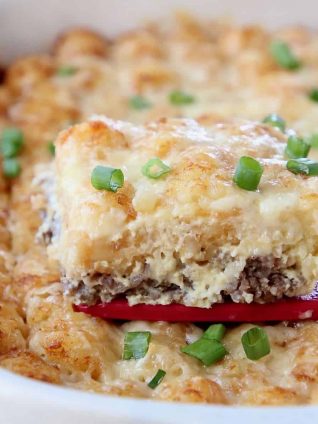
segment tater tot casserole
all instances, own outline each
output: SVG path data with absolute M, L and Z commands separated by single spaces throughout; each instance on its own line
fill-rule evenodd
M 318 403 L 318 325 L 308 314 L 298 321 L 213 324 L 156 321 L 108 321 L 74 310 L 74 304 L 92 305 L 124 297 L 130 304 L 168 305 L 175 302 L 189 307 L 212 308 L 215 302 L 262 303 L 311 294 L 318 278 L 318 31 L 296 25 L 273 31 L 254 25 L 240 26 L 227 19 L 199 21 L 181 12 L 172 24 L 149 23 L 110 40 L 88 28 L 72 28 L 58 36 L 49 52 L 20 57 L 4 69 L 0 82 L 0 294 L 0 366 L 27 377 L 59 385 L 104 394 L 173 401 L 231 405 L 293 405 Z M 263 342 L 260 350 L 248 350 L 254 336 Z

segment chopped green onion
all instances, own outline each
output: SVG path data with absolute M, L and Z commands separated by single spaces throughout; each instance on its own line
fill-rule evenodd
M 123 358 L 124 360 L 135 359 L 139 359 L 144 357 L 149 349 L 149 345 L 151 337 L 151 333 L 148 331 L 138 331 L 134 332 L 128 332 L 125 334 L 124 345 Z
M 268 125 L 270 125 L 276 128 L 277 128 L 283 132 L 284 132 L 286 128 L 286 124 L 285 122 L 279 115 L 275 114 L 269 114 L 264 118 L 262 122 Z
M 310 149 L 310 145 L 307 143 L 301 138 L 294 135 L 293 135 L 288 138 L 287 146 L 285 150 L 285 152 L 286 156 L 292 159 L 303 158 L 307 157 Z
M 313 134 L 306 139 L 308 144 L 313 148 L 318 148 L 318 133 L 315 133 Z
M 287 169 L 291 172 L 295 174 L 300 174 L 310 176 L 318 176 L 318 162 L 305 158 L 301 158 L 297 159 L 294 159 L 288 160 L 287 165 Z
M 5 158 L 3 162 L 3 173 L 6 178 L 16 178 L 21 172 L 21 167 L 17 159 L 15 158 Z
M 270 352 L 270 345 L 268 337 L 266 333 L 262 328 L 258 327 L 254 327 L 249 330 L 242 335 L 241 341 L 247 358 L 253 360 L 257 360 L 269 354 Z
M 315 102 L 318 102 L 318 88 L 315 88 L 311 89 L 311 90 L 308 95 L 309 99 Z
M 212 340 L 208 338 L 202 337 L 193 343 L 181 348 L 182 352 L 197 359 L 201 361 L 204 365 L 209 366 L 223 359 L 227 352 L 224 346 L 217 340 Z
M 1 138 L 1 152 L 4 158 L 11 158 L 17 156 L 20 152 L 23 146 L 24 142 L 24 137 L 22 131 L 18 128 L 13 127 L 9 128 L 5 128 L 2 133 Z
M 94 188 L 98 190 L 105 190 L 115 192 L 124 185 L 124 175 L 121 169 L 117 169 L 109 167 L 101 166 L 96 166 L 93 170 L 91 176 L 91 182 Z
M 139 95 L 135 95 L 129 99 L 129 103 L 130 107 L 137 110 L 141 110 L 146 109 L 151 107 L 152 105 L 148 100 L 143 97 Z
M 148 384 L 148 387 L 152 388 L 150 389 L 155 389 L 161 382 L 165 376 L 166 374 L 165 370 L 159 369 L 156 374 Z
M 51 155 L 54 156 L 55 156 L 55 146 L 53 142 L 51 140 L 48 144 L 48 149 Z
M 222 324 L 216 324 L 209 326 L 207 330 L 203 333 L 202 337 L 211 340 L 216 340 L 221 341 L 225 333 L 226 329 L 224 325 Z
M 169 99 L 172 104 L 177 106 L 186 105 L 193 103 L 195 100 L 194 96 L 178 90 L 174 90 L 176 91 L 171 92 L 169 96 Z
M 296 70 L 300 68 L 301 67 L 301 63 L 295 56 L 287 43 L 280 41 L 274 41 L 270 46 L 270 52 L 277 64 L 286 69 L 291 70 Z
M 261 164 L 255 159 L 251 157 L 247 156 L 242 156 L 239 161 L 236 167 L 235 173 L 233 179 L 234 183 L 239 187 L 243 189 L 251 191 L 255 191 L 258 187 L 261 177 L 263 173 L 263 168 Z
M 157 179 L 170 172 L 171 168 L 162 161 L 161 159 L 157 158 L 151 158 L 142 168 L 142 174 L 147 177 L 153 179 Z
M 58 68 L 56 73 L 58 76 L 65 77 L 74 75 L 77 71 L 77 68 L 73 66 L 62 66 Z

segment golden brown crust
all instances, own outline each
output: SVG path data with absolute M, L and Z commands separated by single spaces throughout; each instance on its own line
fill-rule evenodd
M 160 388 L 160 392 L 159 399 L 164 400 L 183 402 L 199 403 L 222 404 L 227 404 L 226 398 L 220 386 L 212 380 L 199 377 L 195 377 L 184 381 L 178 384 L 175 383 L 165 384 Z
M 263 387 L 265 388 L 258 389 L 253 392 L 251 392 L 244 403 L 248 405 L 263 406 L 267 405 L 269 406 L 292 405 L 302 404 L 308 402 L 308 398 L 304 395 L 298 393 L 291 389 L 279 387 L 268 387 L 270 388 Z
M 95 32 L 85 28 L 76 28 L 61 35 L 56 41 L 53 51 L 54 55 L 56 55 L 58 59 L 63 61 L 78 56 L 90 56 L 105 57 L 107 53 L 108 49 L 108 44 L 105 38 Z
M 32 378 L 44 382 L 55 384 L 61 384 L 60 374 L 57 368 L 49 365 L 40 358 L 34 354 L 30 352 L 26 352 L 22 351 L 18 352 L 13 351 L 12 353 L 6 355 L 0 356 L 0 366 L 1 366 L 9 370 L 29 378 Z
M 20 59 L 12 64 L 7 70 L 5 83 L 13 95 L 19 96 L 27 92 L 30 92 L 37 84 L 50 77 L 54 71 L 54 62 L 50 56 L 41 55 L 43 56 L 30 56 Z
M 162 58 L 164 54 L 164 50 L 161 44 L 158 36 L 158 32 L 150 29 L 132 31 L 125 34 L 121 35 L 114 41 L 114 45 L 113 49 L 115 57 L 119 60 L 123 60 L 124 62 L 131 61 L 137 61 L 142 60 L 150 58 Z
M 26 345 L 27 328 L 21 317 L 18 313 L 14 304 L 7 302 L 1 302 L 0 305 L 0 356 L 8 353 L 11 351 L 16 351 L 25 349 Z

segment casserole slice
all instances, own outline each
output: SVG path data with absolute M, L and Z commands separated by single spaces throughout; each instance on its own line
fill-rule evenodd
M 48 196 L 50 200 L 47 215 L 51 219 L 45 225 L 50 254 L 59 260 L 62 271 L 62 281 L 67 294 L 71 296 L 75 304 L 94 304 L 98 302 L 107 302 L 124 295 L 132 306 L 139 303 L 156 304 L 180 303 L 188 306 L 207 307 L 228 299 L 237 302 L 270 302 L 281 298 L 307 294 L 313 290 L 317 278 L 318 204 L 318 177 L 306 177 L 294 174 L 287 170 L 284 154 L 287 136 L 277 129 L 259 123 L 240 121 L 220 123 L 204 127 L 192 120 L 176 119 L 163 119 L 141 127 L 96 116 L 92 121 L 76 125 L 61 133 L 56 142 L 56 158 L 52 181 L 46 184 Z M 257 191 L 248 191 L 240 188 L 232 181 L 235 170 L 241 156 L 255 157 L 264 169 Z M 122 171 L 123 180 L 116 178 L 113 188 L 101 189 L 95 177 L 96 166 Z

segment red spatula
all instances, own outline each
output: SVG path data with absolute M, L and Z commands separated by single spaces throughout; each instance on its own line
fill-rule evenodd
M 309 295 L 296 298 L 291 298 L 278 301 L 274 303 L 260 304 L 254 303 L 248 304 L 230 303 L 216 304 L 209 308 L 188 307 L 180 304 L 160 305 L 152 305 L 140 304 L 133 306 L 129 306 L 127 300 L 113 300 L 111 303 L 99 304 L 92 306 L 80 305 L 74 306 L 75 311 L 82 312 L 98 317 L 106 319 L 135 320 L 157 321 L 180 322 L 251 322 L 274 321 L 296 321 L 308 319 L 318 320 L 318 284 L 314 291 Z

